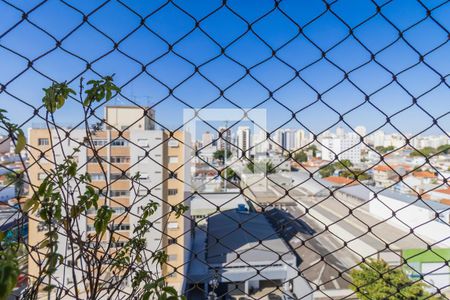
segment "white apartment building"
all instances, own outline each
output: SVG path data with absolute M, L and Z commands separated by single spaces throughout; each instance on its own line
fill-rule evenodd
M 304 146 L 307 142 L 306 141 L 305 132 L 303 129 L 299 129 L 295 131 L 294 138 L 294 149 L 297 150 Z
M 361 146 L 359 138 L 351 135 L 346 136 L 348 137 L 340 138 L 331 137 L 327 138 L 323 138 L 321 142 L 322 144 L 321 151 L 323 160 L 332 161 L 336 160 L 336 154 L 340 160 L 349 160 L 353 163 L 359 163 L 361 160 Z
M 247 126 L 239 126 L 237 130 L 237 148 L 238 146 L 237 153 L 238 157 L 242 157 L 244 156 L 248 158 L 250 157 L 250 149 L 251 145 L 250 141 L 251 137 L 250 132 L 250 128 Z
M 212 146 L 212 145 L 214 138 L 213 134 L 211 132 L 207 131 L 203 133 L 202 136 L 201 146 L 203 147 Z

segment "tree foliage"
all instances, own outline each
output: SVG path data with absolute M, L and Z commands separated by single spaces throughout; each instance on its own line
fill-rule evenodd
M 378 146 L 374 148 L 379 152 L 379 153 L 384 154 L 388 152 L 392 151 L 396 148 L 393 146 L 388 146 L 386 147 L 382 146 Z
M 450 152 L 450 145 L 448 144 L 444 145 L 442 145 L 436 148 L 430 147 L 424 147 L 424 148 L 412 151 L 410 154 L 411 157 L 428 157 L 433 155 L 442 154 L 449 154 Z
M 265 162 L 263 161 L 259 162 L 249 162 L 246 166 L 246 170 L 249 170 L 246 172 L 255 173 L 259 173 L 272 174 L 276 172 L 276 170 L 272 162 L 268 161 Z
M 216 160 L 220 160 L 223 164 L 225 161 L 225 150 L 223 149 L 219 149 L 213 153 L 213 158 Z M 227 151 L 227 158 L 230 158 L 232 154 L 231 151 Z
M 353 269 L 350 274 L 351 275 L 352 283 L 350 287 L 356 294 L 359 299 L 370 300 L 398 300 L 425 299 L 431 296 L 425 290 L 425 286 L 423 283 L 411 281 L 401 268 L 390 268 L 388 264 L 382 260 L 371 260 L 366 263 L 361 264 L 358 269 Z
M 344 170 L 349 171 L 347 170 L 353 166 L 353 165 L 350 160 L 343 160 L 327 165 L 319 169 L 319 173 L 321 176 L 323 178 L 331 176 L 338 170 Z
M 307 155 L 304 151 L 300 151 L 294 154 L 294 158 L 297 162 L 301 163 L 299 162 L 306 162 L 308 159 Z

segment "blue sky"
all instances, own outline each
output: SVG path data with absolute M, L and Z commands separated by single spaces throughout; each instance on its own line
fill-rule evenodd
M 378 15 L 374 2 L 366 0 L 342 0 L 330 2 L 331 14 L 324 1 L 282 0 L 276 9 L 273 0 L 231 0 L 223 7 L 221 1 L 210 0 L 156 1 L 110 1 L 97 10 L 103 1 L 65 1 L 80 11 L 76 11 L 60 1 L 50 0 L 35 8 L 41 1 L 8 1 L 20 10 L 0 2 L 2 17 L 0 24 L 0 83 L 7 84 L 6 92 L 0 93 L 0 107 L 8 110 L 12 119 L 26 127 L 35 122 L 43 122 L 36 117 L 28 121 L 35 107 L 41 105 L 42 89 L 51 83 L 42 73 L 57 81 L 71 80 L 76 88 L 79 75 L 85 70 L 87 60 L 96 72 L 106 75 L 115 73 L 116 84 L 123 86 L 122 95 L 114 104 L 129 104 L 127 98 L 140 104 L 154 106 L 158 122 L 170 129 L 182 126 L 182 109 L 205 107 L 212 108 L 255 107 L 268 109 L 268 126 L 270 130 L 280 127 L 306 127 L 316 134 L 339 121 L 340 113 L 351 126 L 364 125 L 371 131 L 385 124 L 386 117 L 364 99 L 369 95 L 371 103 L 388 115 L 394 115 L 390 120 L 400 131 L 418 133 L 432 124 L 432 118 L 412 104 L 412 96 L 418 97 L 418 104 L 434 118 L 439 118 L 438 125 L 450 132 L 450 98 L 447 73 L 450 68 L 448 35 L 450 4 L 438 0 L 421 2 L 431 11 L 431 17 L 426 17 L 426 10 L 419 2 L 410 0 L 374 1 L 382 8 Z M 65 124 L 81 122 L 80 105 L 71 100 L 56 116 L 57 121 Z M 22 17 L 22 11 L 29 12 L 28 19 L 10 30 Z M 53 50 L 56 42 L 75 30 L 61 42 L 61 49 Z M 27 69 L 27 60 L 20 56 L 34 60 L 33 69 Z M 398 75 L 399 84 L 393 83 L 389 71 Z M 91 70 L 81 75 L 88 79 L 96 76 Z M 82 13 L 89 15 L 88 22 L 82 25 Z M 322 58 L 322 51 L 327 51 L 326 57 L 340 68 Z M 442 133 L 435 126 L 426 133 Z M 147 16 L 144 28 L 138 15 Z M 396 130 L 387 124 L 383 129 L 389 132 Z M 429 67 L 419 61 L 419 54 L 424 55 L 424 61 Z M 349 29 L 342 21 L 352 28 L 354 36 L 349 36 Z M 351 74 L 343 81 L 344 74 L 339 68 Z M 8 93 L 31 105 L 27 105 L 11 97 Z M 43 28 L 49 35 L 36 28 L 32 23 Z M 405 31 L 403 37 L 399 39 L 398 30 Z M 373 52 L 376 60 L 383 68 L 370 58 Z M 194 27 L 197 19 L 202 30 Z M 142 65 L 147 65 L 146 73 L 142 73 Z M 293 112 L 301 124 L 292 119 Z M 295 22 L 303 28 L 301 34 Z M 321 100 L 317 101 L 317 93 L 321 94 Z M 118 49 L 114 49 L 114 43 L 119 43 Z

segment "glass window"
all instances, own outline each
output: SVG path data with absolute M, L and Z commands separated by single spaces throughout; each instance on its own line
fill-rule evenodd
M 40 146 L 49 145 L 49 139 L 47 138 L 39 138 L 38 141 L 38 145 Z
M 169 163 L 178 163 L 179 159 L 178 160 L 178 156 L 169 156 Z
M 144 147 L 148 147 L 149 145 L 149 141 L 146 139 L 138 139 L 137 143 L 138 145 L 139 146 Z
M 105 179 L 104 174 L 100 173 L 91 173 L 90 175 L 92 180 L 94 181 L 103 180 Z
M 179 225 L 178 226 L 178 222 L 168 222 L 167 228 L 170 229 L 178 229 Z
M 127 190 L 111 190 L 110 193 L 110 197 L 125 197 L 129 196 L 129 191 Z
M 127 145 L 128 144 L 126 140 L 122 139 L 116 139 L 112 141 L 111 144 L 112 147 L 122 147 Z
M 106 140 L 94 139 L 96 140 L 92 140 L 92 144 L 95 146 L 103 146 L 107 144 L 107 140 Z

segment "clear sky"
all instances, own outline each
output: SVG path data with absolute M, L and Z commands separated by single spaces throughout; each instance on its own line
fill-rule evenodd
M 336 124 L 341 113 L 351 126 L 364 125 L 371 131 L 383 125 L 387 119 L 373 105 L 392 117 L 391 122 L 402 132 L 418 133 L 432 124 L 432 115 L 443 129 L 450 132 L 449 53 L 450 4 L 442 0 L 424 1 L 402 0 L 388 1 L 348 0 L 330 1 L 330 10 L 326 10 L 326 2 L 317 0 L 281 0 L 276 8 L 273 0 L 229 0 L 224 7 L 222 1 L 211 0 L 143 1 L 109 1 L 96 11 L 103 1 L 66 1 L 50 0 L 39 6 L 40 1 L 7 1 L 28 14 L 28 19 L 10 29 L 23 18 L 20 10 L 0 1 L 0 83 L 7 84 L 6 92 L 0 93 L 0 107 L 8 110 L 12 120 L 27 125 L 43 122 L 36 117 L 29 121 L 35 107 L 41 105 L 42 89 L 51 83 L 43 74 L 57 81 L 70 80 L 75 88 L 80 74 L 88 79 L 97 76 L 91 71 L 84 72 L 87 61 L 98 74 L 115 74 L 116 83 L 122 87 L 122 97 L 113 104 L 129 104 L 128 98 L 140 104 L 154 106 L 158 122 L 171 130 L 182 125 L 183 108 L 212 108 L 255 107 L 268 109 L 268 126 L 270 130 L 280 127 L 306 127 L 316 133 Z M 80 122 L 80 106 L 71 100 L 56 116 L 58 121 L 67 124 Z M 429 115 L 412 103 L 412 96 L 417 97 L 417 102 Z M 32 68 L 27 70 L 27 61 L 24 57 L 34 61 Z M 392 82 L 391 72 L 397 75 L 399 84 Z M 55 48 L 55 40 L 61 40 L 61 48 Z M 83 24 L 83 14 L 89 15 L 88 22 Z M 391 133 L 394 129 L 387 125 L 383 129 Z M 31 105 L 26 105 L 8 94 L 19 98 Z M 429 133 L 443 133 L 435 127 Z M 371 104 L 365 100 L 365 94 L 370 96 Z M 344 72 L 350 72 L 348 79 L 344 79 Z M 424 62 L 419 61 L 420 54 L 424 56 Z M 321 56 L 324 51 L 329 62 Z M 379 14 L 374 3 L 381 7 Z M 353 35 L 349 35 L 349 27 L 353 29 Z M 72 4 L 79 12 L 67 6 Z M 425 6 L 431 11 L 429 18 Z M 292 119 L 293 113 L 300 122 Z M 399 38 L 399 30 L 405 33 Z M 323 96 L 317 101 L 317 93 Z M 146 19 L 142 24 L 140 15 Z M 375 62 L 370 56 L 375 53 Z

